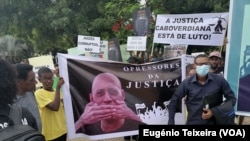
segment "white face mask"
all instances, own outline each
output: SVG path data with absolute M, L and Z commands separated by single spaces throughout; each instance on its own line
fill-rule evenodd
M 196 70 L 197 74 L 203 77 L 204 76 L 208 74 L 210 67 L 210 65 L 203 65 L 201 66 L 196 66 Z

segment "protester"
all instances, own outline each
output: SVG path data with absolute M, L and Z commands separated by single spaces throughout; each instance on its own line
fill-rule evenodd
M 236 115 L 236 119 L 238 119 L 237 123 L 238 122 L 237 124 L 239 125 L 243 125 L 243 124 L 245 117 L 246 116 L 240 115 Z
M 221 67 L 222 58 L 221 53 L 217 51 L 214 51 L 209 54 L 210 68 L 210 72 L 217 74 L 221 76 L 223 76 L 224 68 L 225 67 Z
M 35 74 L 33 71 L 33 66 L 28 64 L 24 64 L 19 63 L 21 64 L 15 64 L 15 68 L 17 72 L 17 81 L 16 79 L 18 89 L 16 99 L 14 103 L 14 104 L 28 109 L 35 118 L 38 126 L 39 131 L 41 132 L 42 130 L 41 120 L 39 111 L 38 107 L 34 94 L 35 86 L 37 82 L 35 78 Z
M 23 60 L 19 63 L 24 64 L 29 64 L 29 63 L 28 59 L 24 58 L 26 59 L 21 59 Z
M 35 91 L 35 96 L 41 113 L 42 127 L 42 132 L 46 138 L 46 140 L 55 141 L 66 141 L 67 136 L 66 119 L 65 120 L 64 106 L 62 100 L 62 94 L 60 93 L 60 89 L 61 87 L 64 83 L 64 79 L 60 77 L 55 91 L 52 87 L 53 83 L 53 78 L 54 74 L 53 74 L 52 70 L 46 67 L 43 67 L 38 70 L 38 79 L 42 84 L 43 88 Z
M 130 56 L 127 61 L 128 61 L 128 63 L 134 64 L 138 64 L 138 59 L 134 56 Z
M 187 78 L 195 74 L 196 74 L 195 70 L 193 66 L 195 66 L 193 64 L 190 64 L 186 65 L 186 78 Z
M 76 131 L 83 127 L 85 129 L 85 133 L 91 135 L 101 134 L 115 132 L 138 130 L 140 124 L 143 124 L 140 118 L 135 113 L 135 112 L 128 107 L 125 102 L 125 93 L 121 86 L 120 80 L 114 75 L 110 73 L 101 73 L 96 76 L 93 81 L 92 86 L 92 91 L 90 95 L 90 101 L 85 107 L 84 111 L 78 120 L 76 121 L 75 126 Z
M 159 51 L 155 51 L 154 50 L 153 55 L 151 55 L 150 59 L 151 57 L 150 62 L 160 61 L 164 59 L 163 56 L 163 54 L 158 52 Z
M 3 115 L 9 115 L 10 111 L 10 109 L 16 97 L 17 90 L 17 86 L 16 79 L 17 78 L 15 68 L 9 63 L 4 60 L 0 59 L 0 114 Z M 35 118 L 32 115 L 28 110 L 28 109 L 21 107 L 22 117 L 22 121 L 20 122 L 24 125 L 28 125 L 32 127 L 37 130 L 38 130 Z M 2 129 L 8 127 L 10 123 L 11 122 L 9 118 L 4 116 L 0 116 L 0 129 Z
M 168 124 L 171 125 L 175 124 L 175 113 L 178 106 L 178 102 L 182 101 L 182 98 L 186 96 L 186 104 L 188 115 L 186 125 L 195 125 L 199 124 L 206 125 L 210 125 L 215 124 L 214 117 L 219 116 L 214 114 L 219 112 L 216 112 L 224 106 L 223 105 L 227 105 L 232 108 L 236 103 L 236 99 L 234 93 L 230 87 L 227 81 L 222 77 L 218 77 L 218 75 L 209 72 L 210 67 L 209 58 L 206 54 L 200 54 L 195 57 L 194 62 L 194 67 L 196 70 L 196 74 L 184 80 L 179 86 L 176 90 L 172 97 L 169 106 L 168 104 L 169 115 L 169 119 Z M 204 107 L 203 97 L 210 95 L 215 95 L 213 94 L 218 94 L 225 97 L 224 104 L 219 106 L 211 107 Z

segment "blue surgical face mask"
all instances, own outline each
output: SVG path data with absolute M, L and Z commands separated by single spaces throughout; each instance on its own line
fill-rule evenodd
M 201 66 L 196 66 L 196 70 L 197 74 L 203 77 L 204 76 L 208 74 L 210 67 L 210 65 L 203 65 Z

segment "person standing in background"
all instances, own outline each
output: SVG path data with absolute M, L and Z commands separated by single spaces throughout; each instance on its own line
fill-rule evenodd
M 179 86 L 176 90 L 172 97 L 169 105 L 168 106 L 169 114 L 169 118 L 168 125 L 175 125 L 175 116 L 176 110 L 178 106 L 178 102 L 182 100 L 182 98 L 186 96 L 186 103 L 188 115 L 187 118 L 187 125 L 212 125 L 217 124 L 214 119 L 222 115 L 219 111 L 223 110 L 224 106 L 225 105 L 231 109 L 235 106 L 236 100 L 234 93 L 231 88 L 227 81 L 223 77 L 219 77 L 216 74 L 209 72 L 210 66 L 209 57 L 204 54 L 200 54 L 195 57 L 194 62 L 194 67 L 196 71 L 196 74 L 184 80 Z M 215 95 L 221 98 L 215 100 L 221 101 L 223 104 L 212 107 L 208 105 L 205 108 L 204 105 L 208 103 L 204 103 L 204 96 Z M 226 98 L 222 101 L 222 97 Z
M 23 60 L 19 63 L 24 64 L 29 64 L 29 63 L 28 59 L 24 58 L 26 59 L 21 59 Z
M 35 86 L 37 82 L 35 78 L 35 74 L 33 71 L 33 66 L 28 64 L 22 63 L 19 64 L 15 64 L 15 68 L 17 72 L 17 81 L 16 79 L 18 89 L 16 97 L 16 100 L 14 101 L 14 105 L 18 105 L 22 107 L 27 108 L 30 112 L 35 117 L 39 131 L 41 132 L 42 130 L 42 126 L 41 121 L 40 114 L 36 100 L 34 94 Z
M 12 105 L 15 99 L 16 99 L 17 87 L 16 79 L 17 79 L 15 68 L 8 62 L 2 59 L 0 59 L 0 114 L 2 114 L 9 115 L 11 107 L 16 105 Z M 20 107 L 21 113 L 22 111 L 21 123 L 24 125 L 28 125 L 37 130 L 38 130 L 36 121 L 34 117 L 29 111 L 29 110 L 23 107 Z M 0 116 L 0 129 L 3 129 L 9 126 L 10 120 L 10 119 L 4 116 Z
M 67 137 L 67 133 L 66 122 L 64 107 L 62 99 L 62 94 L 60 91 L 61 87 L 64 83 L 64 79 L 60 77 L 57 84 L 56 89 L 55 91 L 53 88 L 53 83 L 54 75 L 51 69 L 50 69 L 46 67 L 41 67 L 38 71 L 38 79 L 42 84 L 43 88 L 35 91 L 35 96 L 41 113 L 42 127 L 42 132 L 46 139 L 46 140 L 55 141 L 66 141 Z
M 186 65 L 186 78 L 187 78 L 195 74 L 196 74 L 196 72 L 193 66 L 195 65 L 193 64 L 190 64 Z
M 223 77 L 224 73 L 224 69 L 225 68 L 221 67 L 222 56 L 221 58 L 221 53 L 217 51 L 214 51 L 210 53 L 209 56 L 210 68 L 210 72 L 217 74 Z

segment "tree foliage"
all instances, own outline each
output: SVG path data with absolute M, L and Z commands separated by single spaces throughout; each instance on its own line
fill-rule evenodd
M 85 0 L 83 1 L 75 0 L 0 0 L 0 36 L 11 35 L 16 38 L 25 41 L 28 46 L 32 46 L 36 53 L 45 54 L 43 53 L 65 51 L 69 48 L 77 46 L 77 35 L 85 35 L 98 36 L 105 40 L 112 38 L 118 38 L 122 44 L 126 43 L 127 36 L 133 36 L 133 31 L 126 29 L 126 24 L 131 24 L 133 11 L 144 6 L 149 7 L 152 13 L 152 17 L 154 17 L 158 14 L 167 14 L 201 13 L 218 12 L 225 12 L 229 10 L 229 0 L 150 0 L 146 0 L 146 5 L 140 5 L 140 0 Z M 114 31 L 113 26 L 122 20 L 119 31 Z M 154 20 L 151 20 L 151 26 L 153 32 L 154 30 Z M 152 36 L 148 39 L 152 41 Z

